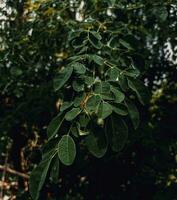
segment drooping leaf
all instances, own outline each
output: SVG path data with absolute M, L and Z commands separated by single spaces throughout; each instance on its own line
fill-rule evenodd
M 32 172 L 30 176 L 29 186 L 29 190 L 31 195 L 34 200 L 38 200 L 40 193 L 41 190 L 46 179 L 47 174 L 49 169 L 49 167 L 51 163 L 51 161 L 55 154 L 54 153 L 50 153 L 48 157 L 46 158 L 45 156 L 44 158 L 39 164 Z
M 64 135 L 59 142 L 58 147 L 58 155 L 60 160 L 63 164 L 68 166 L 73 164 L 74 160 L 75 160 L 76 152 L 76 148 L 75 143 L 71 136 L 67 135 Z
M 57 74 L 54 80 L 54 88 L 56 92 L 58 90 L 61 89 L 71 76 L 73 71 L 73 68 L 71 67 L 66 67 L 61 71 L 60 72 L 58 75 Z

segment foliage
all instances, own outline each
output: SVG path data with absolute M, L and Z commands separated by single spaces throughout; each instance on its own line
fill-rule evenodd
M 0 87 L 2 105 L 6 106 L 2 109 L 1 128 L 4 135 L 8 134 L 14 141 L 14 128 L 20 134 L 20 138 L 24 138 L 23 148 L 30 139 L 35 140 L 37 145 L 30 150 L 36 147 L 42 149 L 42 159 L 38 165 L 31 173 L 30 186 L 30 191 L 32 198 L 37 200 L 42 194 L 42 189 L 46 180 L 58 183 L 58 172 L 61 164 L 72 165 L 75 159 L 79 159 L 83 152 L 87 155 L 85 148 L 95 157 L 108 159 L 115 155 L 119 155 L 126 144 L 128 150 L 138 137 L 140 120 L 143 119 L 146 124 L 148 119 L 139 114 L 137 106 L 142 109 L 140 103 L 147 106 L 149 95 L 143 82 L 144 78 L 149 88 L 153 89 L 155 78 L 167 72 L 154 69 L 167 58 L 162 57 L 168 37 L 173 38 L 175 27 L 169 25 L 166 30 L 161 31 L 168 20 L 173 26 L 176 10 L 174 1 L 132 1 L 124 0 L 118 1 L 114 0 L 66 1 L 47 0 L 41 1 L 14 1 L 8 0 L 2 9 L 1 46 Z M 149 126 L 145 133 L 150 132 L 151 128 Z M 31 162 L 28 170 L 32 169 Z M 134 138 L 131 137 L 134 132 Z

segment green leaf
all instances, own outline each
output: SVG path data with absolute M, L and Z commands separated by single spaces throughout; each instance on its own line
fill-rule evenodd
M 73 102 L 65 102 L 61 105 L 60 110 L 62 112 L 69 108 L 73 105 Z
M 82 64 L 78 62 L 74 63 L 73 62 L 72 66 L 77 74 L 85 74 L 86 70 L 86 67 Z
M 90 32 L 93 36 L 99 40 L 103 39 L 102 38 L 99 32 L 94 31 L 90 31 Z
M 122 46 L 130 50 L 132 50 L 132 48 L 129 43 L 124 40 L 120 39 L 119 42 Z
M 99 105 L 100 105 L 101 101 L 101 99 L 99 95 L 94 95 L 92 96 L 88 99 L 88 100 L 86 104 L 86 110 L 89 112 L 93 112 L 97 113 Z
M 101 66 L 104 64 L 104 59 L 102 57 L 95 54 L 93 55 L 88 56 L 97 64 Z
M 127 140 L 128 136 L 128 128 L 126 124 L 123 119 L 117 118 L 113 118 L 111 119 L 112 121 L 112 136 L 111 147 L 113 151 L 118 152 L 122 150 Z
M 134 68 L 135 69 L 128 69 L 122 72 L 124 73 L 121 73 L 127 76 L 129 76 L 135 78 L 139 76 L 140 75 L 140 71 L 138 69 Z
M 67 112 L 65 116 L 65 118 L 67 121 L 71 121 L 77 117 L 81 111 L 81 109 L 79 108 L 73 108 L 73 109 Z
M 94 86 L 94 91 L 96 94 L 109 93 L 110 91 L 110 84 L 108 82 L 100 81 L 101 82 L 96 82 Z
M 147 87 L 145 87 L 144 83 L 143 83 L 139 80 L 134 79 L 132 78 L 128 78 L 128 84 L 131 89 L 135 92 L 139 100 L 143 105 L 148 103 L 149 101 L 149 93 Z
M 85 143 L 88 149 L 91 154 L 98 158 L 100 158 L 104 156 L 107 150 L 107 143 L 106 139 L 104 135 L 104 131 L 103 133 L 99 133 L 97 136 L 93 134 L 88 135 L 85 139 Z
M 113 68 L 109 68 L 106 73 L 106 74 L 108 77 L 108 81 L 118 81 L 118 77 L 120 76 L 120 73 L 117 67 L 111 67 Z
M 76 156 L 76 148 L 75 143 L 71 136 L 67 135 L 64 135 L 59 142 L 58 147 L 58 155 L 60 160 L 63 164 L 68 166 L 73 164 L 74 161 Z
M 139 113 L 137 107 L 131 102 L 133 101 L 127 100 L 126 99 L 126 103 L 128 110 L 128 112 L 134 127 L 136 130 L 138 128 L 140 121 Z
M 74 81 L 73 81 L 72 85 L 73 89 L 77 92 L 79 92 L 84 90 L 84 83 L 80 80 L 76 80 Z
M 103 45 L 101 41 L 97 38 L 98 35 L 92 33 L 94 32 L 89 32 L 89 36 L 88 39 L 90 43 L 91 43 L 93 47 L 97 49 L 101 49 Z
M 83 102 L 85 98 L 85 93 L 81 93 L 77 95 L 74 100 L 74 106 L 76 107 L 80 106 L 81 102 Z
M 113 111 L 114 112 L 119 115 L 124 116 L 126 116 L 128 114 L 126 106 L 123 104 L 111 104 Z
M 39 164 L 32 172 L 30 176 L 29 186 L 29 190 L 31 195 L 34 200 L 38 200 L 40 192 L 42 188 L 46 178 L 49 168 L 51 161 L 54 155 L 52 153 L 52 156 L 47 158 L 47 159 L 42 160 Z
M 56 117 L 52 119 L 52 120 L 49 124 L 47 130 L 48 140 L 52 139 L 57 133 L 64 119 L 64 116 L 62 112 L 60 112 Z
M 116 88 L 112 86 L 111 85 L 111 90 L 115 96 L 115 101 L 116 103 L 120 103 L 124 100 L 125 96 L 124 93 L 123 93 Z
M 127 79 L 124 75 L 121 74 L 120 78 L 119 76 L 119 82 L 120 86 L 123 91 L 127 91 L 128 90 L 128 86 Z
M 98 117 L 104 119 L 108 117 L 112 112 L 112 107 L 109 103 L 105 102 L 101 102 L 99 106 L 98 113 Z
M 71 67 L 67 67 L 62 70 L 60 72 L 54 79 L 54 87 L 55 91 L 56 91 L 62 88 L 67 81 L 68 81 L 72 74 L 73 70 L 73 68 Z
M 58 156 L 55 156 L 53 159 L 51 166 L 52 165 L 50 172 L 50 178 L 53 183 L 57 184 L 59 179 L 59 160 Z
M 96 79 L 90 76 L 85 76 L 85 80 L 83 81 L 87 84 L 85 85 L 92 86 L 94 84 L 95 80 Z

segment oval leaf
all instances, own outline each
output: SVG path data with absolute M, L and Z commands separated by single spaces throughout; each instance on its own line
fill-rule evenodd
M 67 135 L 64 135 L 59 142 L 58 147 L 58 155 L 60 160 L 63 164 L 68 166 L 72 164 L 74 161 L 76 154 L 76 148 L 75 143 L 71 136 Z

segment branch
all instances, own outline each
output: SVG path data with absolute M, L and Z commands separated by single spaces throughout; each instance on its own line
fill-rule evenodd
M 22 177 L 26 179 L 29 179 L 29 175 L 22 173 L 8 167 L 0 165 L 0 170 L 5 171 L 12 174 Z

